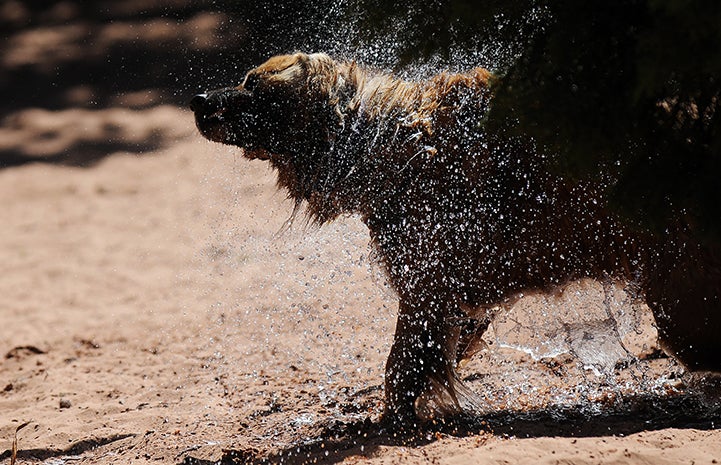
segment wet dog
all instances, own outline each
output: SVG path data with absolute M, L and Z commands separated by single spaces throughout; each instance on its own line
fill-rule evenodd
M 371 240 L 400 299 L 395 337 L 386 367 L 386 419 L 409 427 L 421 419 L 477 408 L 479 399 L 460 382 L 455 370 L 457 362 L 470 355 L 492 318 L 492 309 L 510 304 L 521 292 L 542 291 L 581 277 L 634 282 L 654 313 L 663 345 L 690 368 L 721 370 L 721 262 L 719 250 L 697 244 L 681 220 L 678 227 L 662 237 L 634 229 L 614 217 L 605 206 L 602 189 L 594 183 L 571 183 L 548 170 L 548 160 L 528 142 L 485 128 L 484 119 L 492 102 L 491 73 L 479 67 L 463 74 L 442 73 L 426 81 L 413 82 L 370 71 L 350 62 L 338 62 L 324 54 L 297 54 L 275 57 L 249 72 L 240 85 L 199 94 L 190 101 L 200 132 L 209 140 L 242 147 L 246 158 L 266 160 L 277 170 L 279 185 L 320 224 L 344 214 L 358 214 L 370 230 Z

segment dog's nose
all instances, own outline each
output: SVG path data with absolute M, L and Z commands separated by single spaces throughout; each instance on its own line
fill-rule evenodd
M 189 104 L 190 109 L 194 112 L 201 110 L 204 106 L 207 100 L 208 95 L 209 94 L 205 93 L 195 95 L 190 101 Z

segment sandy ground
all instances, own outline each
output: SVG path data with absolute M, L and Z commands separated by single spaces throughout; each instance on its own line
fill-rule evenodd
M 488 346 L 461 373 L 488 407 L 478 416 L 432 427 L 413 437 L 397 437 L 373 426 L 382 410 L 383 365 L 392 339 L 396 301 L 369 255 L 367 232 L 357 218 L 344 218 L 322 229 L 306 226 L 301 216 L 287 228 L 293 205 L 274 188 L 274 176 L 263 163 L 242 160 L 239 151 L 206 142 L 195 132 L 191 114 L 163 97 L 167 89 L 134 89 L 106 98 L 101 106 L 72 103 L 98 91 L 74 81 L 46 105 L 21 100 L 5 104 L 0 134 L 0 244 L 0 317 L 0 464 L 12 461 L 12 440 L 17 440 L 17 463 L 81 463 L 247 463 L 712 464 L 721 461 L 719 380 L 689 374 L 658 350 L 648 308 L 634 301 L 622 287 L 589 282 L 573 283 L 561 296 L 527 296 L 496 320 L 486 338 Z M 71 39 L 73 30 L 44 27 L 19 30 L 13 37 L 15 49 L 53 31 Z M 5 85 L 26 67 L 6 47 L 2 56 Z M 108 42 L 125 40 L 122 29 L 105 32 Z M 195 15 L 194 27 L 212 27 L 207 16 Z

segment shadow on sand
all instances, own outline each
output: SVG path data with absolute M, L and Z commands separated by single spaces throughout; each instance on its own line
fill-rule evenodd
M 714 394 L 686 394 L 674 396 L 640 395 L 624 399 L 622 405 L 604 410 L 587 404 L 561 407 L 551 407 L 528 411 L 505 410 L 493 412 L 483 417 L 458 417 L 440 423 L 426 425 L 422 430 L 407 434 L 399 434 L 368 420 L 348 423 L 333 421 L 324 426 L 316 437 L 306 438 L 294 444 L 271 451 L 263 451 L 248 449 L 235 449 L 225 450 L 218 461 L 199 459 L 187 455 L 181 465 L 193 465 L 270 464 L 279 463 L 295 465 L 306 464 L 334 464 L 352 456 L 371 456 L 381 446 L 420 446 L 431 443 L 444 435 L 463 437 L 490 433 L 497 436 L 525 438 L 548 437 L 596 437 L 612 435 L 625 435 L 668 428 L 689 428 L 705 430 L 718 428 L 721 423 L 721 404 L 719 395 L 721 391 L 716 387 Z

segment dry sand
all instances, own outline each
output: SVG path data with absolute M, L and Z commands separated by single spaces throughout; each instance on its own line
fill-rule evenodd
M 287 229 L 293 206 L 274 188 L 274 177 L 264 163 L 244 161 L 237 150 L 206 142 L 197 135 L 189 111 L 158 102 L 162 89 L 131 94 L 143 104 L 133 105 L 111 100 L 97 109 L 68 104 L 82 90 L 75 85 L 49 108 L 35 104 L 6 109 L 0 130 L 0 157 L 8 166 L 0 170 L 0 261 L 3 267 L 0 298 L 0 463 L 11 463 L 13 439 L 18 439 L 17 463 L 238 463 L 267 461 L 271 463 L 708 464 L 721 462 L 719 381 L 690 375 L 657 349 L 648 310 L 634 301 L 618 286 L 604 290 L 598 283 L 575 283 L 560 296 L 528 296 L 497 319 L 487 337 L 488 347 L 461 372 L 488 404 L 483 416 L 429 429 L 416 437 L 402 439 L 372 427 L 382 410 L 383 365 L 391 343 L 396 302 L 369 256 L 367 232 L 357 218 L 344 218 L 322 229 L 305 226 L 301 217 Z M 13 72 L 18 55 L 4 54 L 3 66 Z

